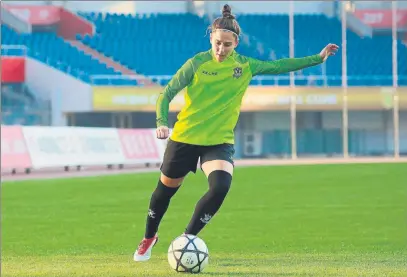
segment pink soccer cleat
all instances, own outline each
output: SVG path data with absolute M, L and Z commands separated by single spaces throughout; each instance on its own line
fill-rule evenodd
M 158 242 L 158 237 L 156 234 L 153 238 L 149 238 L 149 239 L 144 238 L 140 243 L 138 247 L 138 248 L 134 254 L 134 261 L 146 261 L 150 259 L 153 246 Z

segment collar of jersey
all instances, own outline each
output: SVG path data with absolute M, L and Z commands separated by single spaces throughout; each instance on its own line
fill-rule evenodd
M 210 53 L 211 51 L 211 55 L 214 61 L 220 64 L 224 64 L 226 62 L 233 60 L 233 57 L 235 53 L 235 50 L 231 51 L 231 52 L 227 57 L 226 59 L 221 62 L 219 62 L 217 61 L 215 56 L 211 48 Z

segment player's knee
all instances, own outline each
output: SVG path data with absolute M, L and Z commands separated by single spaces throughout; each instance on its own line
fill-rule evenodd
M 170 178 L 166 176 L 162 173 L 161 172 L 160 180 L 162 183 L 164 185 L 171 188 L 175 188 L 180 186 L 184 178 L 185 177 L 177 178 Z
M 232 176 L 229 172 L 222 170 L 215 170 L 208 175 L 208 180 L 210 188 L 210 192 L 211 190 L 214 194 L 222 196 L 226 196 L 226 195 L 230 189 L 232 180 Z

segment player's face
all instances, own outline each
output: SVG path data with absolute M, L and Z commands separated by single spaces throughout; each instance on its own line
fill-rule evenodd
M 212 33 L 211 34 L 210 39 L 211 37 L 212 50 L 217 61 L 221 62 L 227 58 L 230 53 L 234 50 L 238 43 L 236 37 L 233 33 L 225 31 L 219 30 L 217 30 Z

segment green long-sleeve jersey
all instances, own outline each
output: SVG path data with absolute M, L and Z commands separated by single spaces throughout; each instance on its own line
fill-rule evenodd
M 302 58 L 289 58 L 272 61 L 262 61 L 241 55 L 234 51 L 223 61 L 219 62 L 214 58 L 212 50 L 199 53 L 185 63 L 177 72 L 159 96 L 156 104 L 157 126 L 168 126 L 168 120 L 169 104 L 176 94 L 186 88 L 185 95 L 185 104 L 179 113 L 170 138 L 174 141 L 197 145 L 213 145 L 225 143 L 234 143 L 234 129 L 237 123 L 244 94 L 253 76 L 261 74 L 281 74 L 320 64 L 323 60 L 319 54 Z

